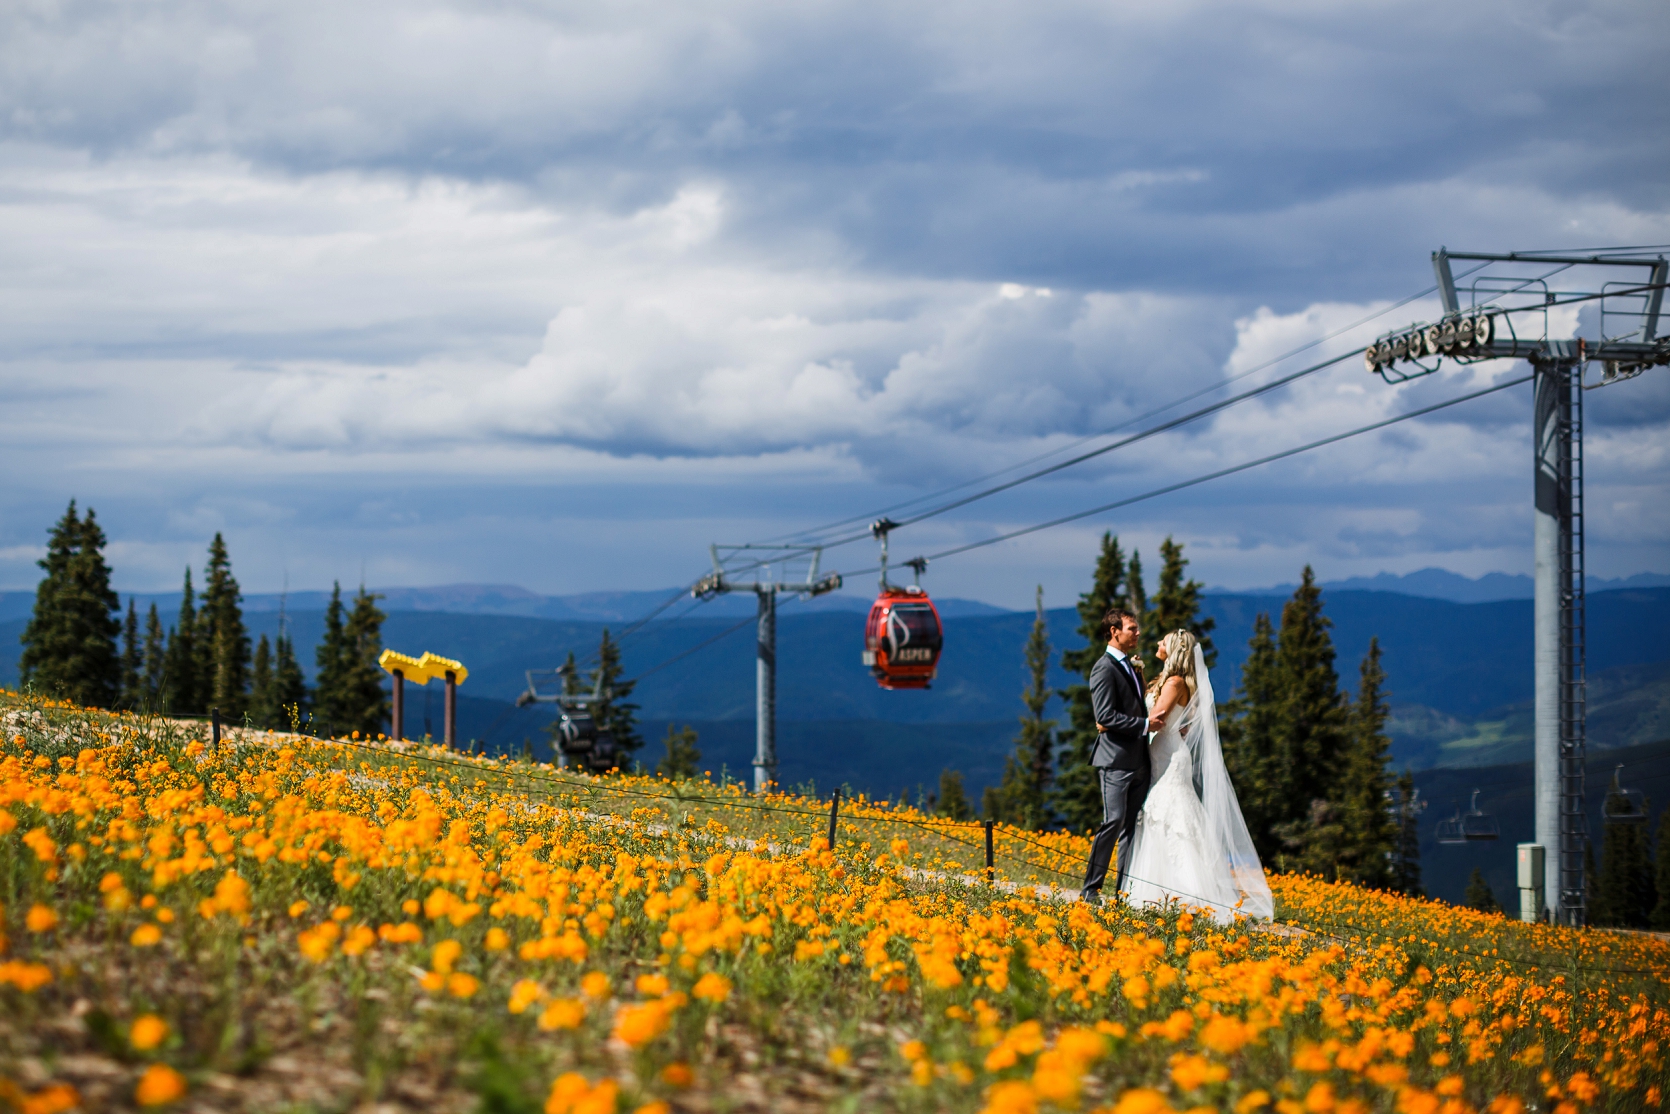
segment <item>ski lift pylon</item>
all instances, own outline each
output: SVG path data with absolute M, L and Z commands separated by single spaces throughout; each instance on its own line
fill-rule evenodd
M 1648 820 L 1646 800 L 1642 791 L 1623 787 L 1619 778 L 1624 764 L 1620 763 L 1615 766 L 1610 789 L 1604 801 L 1602 810 L 1604 823 L 1644 823 Z
M 1453 816 L 1440 821 L 1437 827 L 1436 840 L 1442 844 L 1460 844 L 1477 841 L 1491 841 L 1499 838 L 1499 827 L 1493 815 L 1480 809 L 1477 804 L 1480 790 L 1474 789 L 1469 808 L 1464 814 L 1458 807 Z
M 887 575 L 889 532 L 898 525 L 885 517 L 872 524 L 871 532 L 881 543 L 879 594 L 866 619 L 863 664 L 871 669 L 880 687 L 888 690 L 929 688 L 937 672 L 937 665 L 943 646 L 943 626 L 933 601 L 919 583 L 928 560 L 919 556 L 903 563 L 913 569 L 915 583 L 909 587 L 890 584 Z

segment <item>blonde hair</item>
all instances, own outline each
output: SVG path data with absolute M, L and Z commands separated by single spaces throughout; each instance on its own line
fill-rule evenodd
M 1148 686 L 1150 692 L 1157 695 L 1167 680 L 1173 677 L 1180 677 L 1185 681 L 1191 700 L 1198 687 L 1195 675 L 1195 651 L 1198 639 L 1187 630 L 1177 629 L 1166 635 L 1161 644 L 1166 652 L 1163 668 Z

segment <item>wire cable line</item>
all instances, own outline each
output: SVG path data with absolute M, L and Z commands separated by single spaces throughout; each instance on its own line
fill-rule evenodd
M 1112 435 L 1175 407 L 1221 389 L 1356 329 L 1394 310 L 1437 292 L 1438 286 L 1434 285 L 1387 305 L 1383 308 L 1227 378 L 1181 396 L 1129 419 L 1109 429 L 1086 435 L 1068 443 L 991 472 L 938 491 L 918 496 L 865 515 L 856 516 L 774 537 L 769 541 L 792 540 L 810 534 L 814 535 L 854 523 L 872 521 L 882 515 L 953 493 L 1074 449 L 1098 438 Z M 1455 277 L 1458 281 L 1485 267 L 1489 263 L 1481 263 Z

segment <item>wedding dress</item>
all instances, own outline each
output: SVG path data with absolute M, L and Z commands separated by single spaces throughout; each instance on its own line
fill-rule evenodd
M 1174 710 L 1163 729 L 1150 740 L 1151 786 L 1137 823 L 1124 890 L 1125 899 L 1137 907 L 1175 902 L 1209 912 L 1219 923 L 1228 923 L 1237 914 L 1265 918 L 1273 916 L 1273 899 L 1224 763 L 1216 721 L 1213 689 L 1199 646 L 1194 649 L 1197 689 L 1187 704 Z

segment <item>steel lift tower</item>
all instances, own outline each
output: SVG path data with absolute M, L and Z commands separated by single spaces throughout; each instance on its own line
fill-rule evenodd
M 756 729 L 753 788 L 756 793 L 765 793 L 776 781 L 777 763 L 775 742 L 776 602 L 778 594 L 790 594 L 809 598 L 839 589 L 843 581 L 836 571 L 819 576 L 821 547 L 744 545 L 732 546 L 709 546 L 714 570 L 691 588 L 691 596 L 706 599 L 725 592 L 752 591 L 758 598 Z M 792 567 L 804 562 L 808 565 L 804 581 L 789 582 L 772 580 L 771 566 Z M 752 573 L 752 582 L 743 579 Z
M 1543 876 L 1520 886 L 1536 894 L 1521 907 L 1535 916 L 1544 910 L 1560 923 L 1582 925 L 1586 919 L 1584 860 L 1588 834 L 1584 805 L 1585 713 L 1584 515 L 1582 441 L 1583 391 L 1633 378 L 1652 366 L 1670 364 L 1670 337 L 1659 334 L 1660 312 L 1669 269 L 1665 258 L 1622 249 L 1594 255 L 1531 253 L 1483 254 L 1438 250 L 1432 257 L 1444 318 L 1384 336 L 1364 352 L 1367 368 L 1393 383 L 1436 372 L 1443 357 L 1465 363 L 1504 358 L 1528 360 L 1534 372 L 1533 444 L 1535 527 L 1534 671 L 1535 844 L 1521 850 L 1542 852 Z M 1597 308 L 1598 339 L 1550 337 L 1549 310 L 1576 303 Z M 1453 262 L 1471 262 L 1468 287 L 1458 288 Z M 1591 361 L 1603 364 L 1601 379 L 1585 385 L 1585 369 Z

